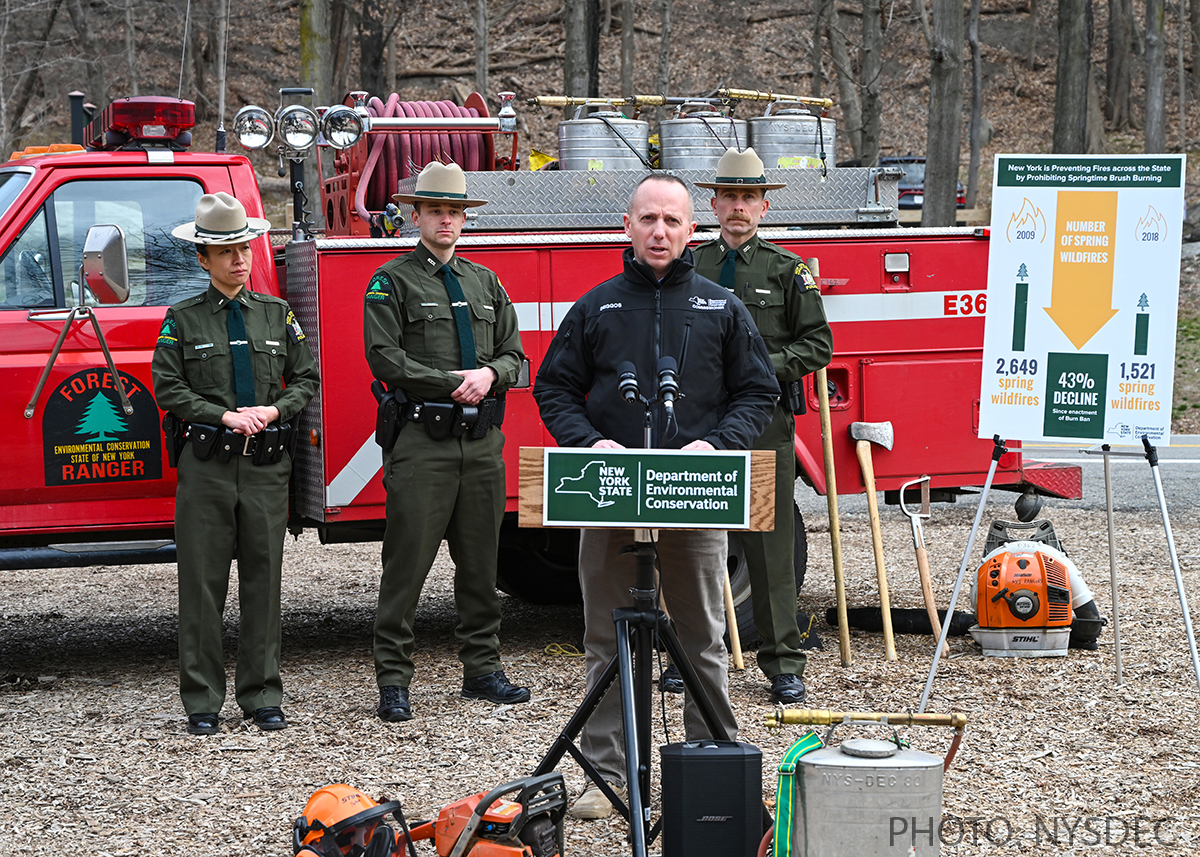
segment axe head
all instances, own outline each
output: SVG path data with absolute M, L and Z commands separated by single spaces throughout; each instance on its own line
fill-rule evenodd
M 883 422 L 852 422 L 849 427 L 849 433 L 852 439 L 856 441 L 865 440 L 883 447 L 888 450 L 892 449 L 894 441 L 893 427 L 890 421 Z

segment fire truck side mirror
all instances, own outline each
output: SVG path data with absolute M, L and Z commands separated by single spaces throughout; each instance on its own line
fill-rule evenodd
M 128 299 L 129 293 L 127 257 L 125 236 L 120 227 L 115 225 L 95 225 L 89 228 L 85 241 L 82 258 L 82 281 L 100 304 L 122 304 Z

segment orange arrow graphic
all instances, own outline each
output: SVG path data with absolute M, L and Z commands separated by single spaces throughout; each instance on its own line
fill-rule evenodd
M 1052 285 L 1051 306 L 1043 309 L 1079 351 L 1119 311 L 1112 308 L 1114 257 L 1118 193 L 1114 191 L 1059 191 L 1056 209 L 1056 237 Z

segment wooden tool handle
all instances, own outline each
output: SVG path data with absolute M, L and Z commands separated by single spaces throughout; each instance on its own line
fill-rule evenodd
M 735 604 L 733 599 L 730 578 L 727 570 L 724 576 L 723 585 L 727 624 L 734 665 L 736 669 L 743 670 L 745 666 L 737 621 Z
M 826 485 L 826 491 L 838 621 L 839 646 L 841 665 L 847 668 L 853 663 L 850 648 L 849 625 L 843 570 L 835 468 L 833 455 L 831 418 L 828 391 L 827 370 L 823 367 L 815 372 L 814 379 L 818 395 Z M 809 261 L 809 267 L 815 272 L 815 259 Z
M 877 574 L 886 657 L 890 661 L 897 661 L 890 611 L 890 600 L 884 558 L 881 528 L 876 492 L 870 440 L 857 440 L 856 450 L 862 471 L 867 498 L 874 556 Z
M 916 550 L 916 556 L 922 593 L 931 624 L 935 640 L 941 640 L 941 627 L 933 592 L 927 552 L 923 545 L 917 545 Z M 943 646 L 942 657 L 949 657 L 949 649 L 948 644 Z

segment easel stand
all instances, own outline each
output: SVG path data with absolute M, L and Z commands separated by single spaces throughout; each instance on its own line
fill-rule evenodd
M 1121 648 L 1113 505 L 1110 460 L 1111 456 L 1145 458 L 1150 467 L 1156 490 L 1168 548 L 1198 687 L 1200 687 L 1200 663 L 1188 605 L 1167 508 L 1159 467 L 1157 449 L 1143 436 L 1142 440 L 1144 451 L 1126 450 L 1112 450 L 1109 444 L 1082 450 L 1083 454 L 1099 454 L 1103 456 L 1104 468 L 1113 616 L 1114 649 L 1117 686 L 1123 685 L 1123 673 Z

